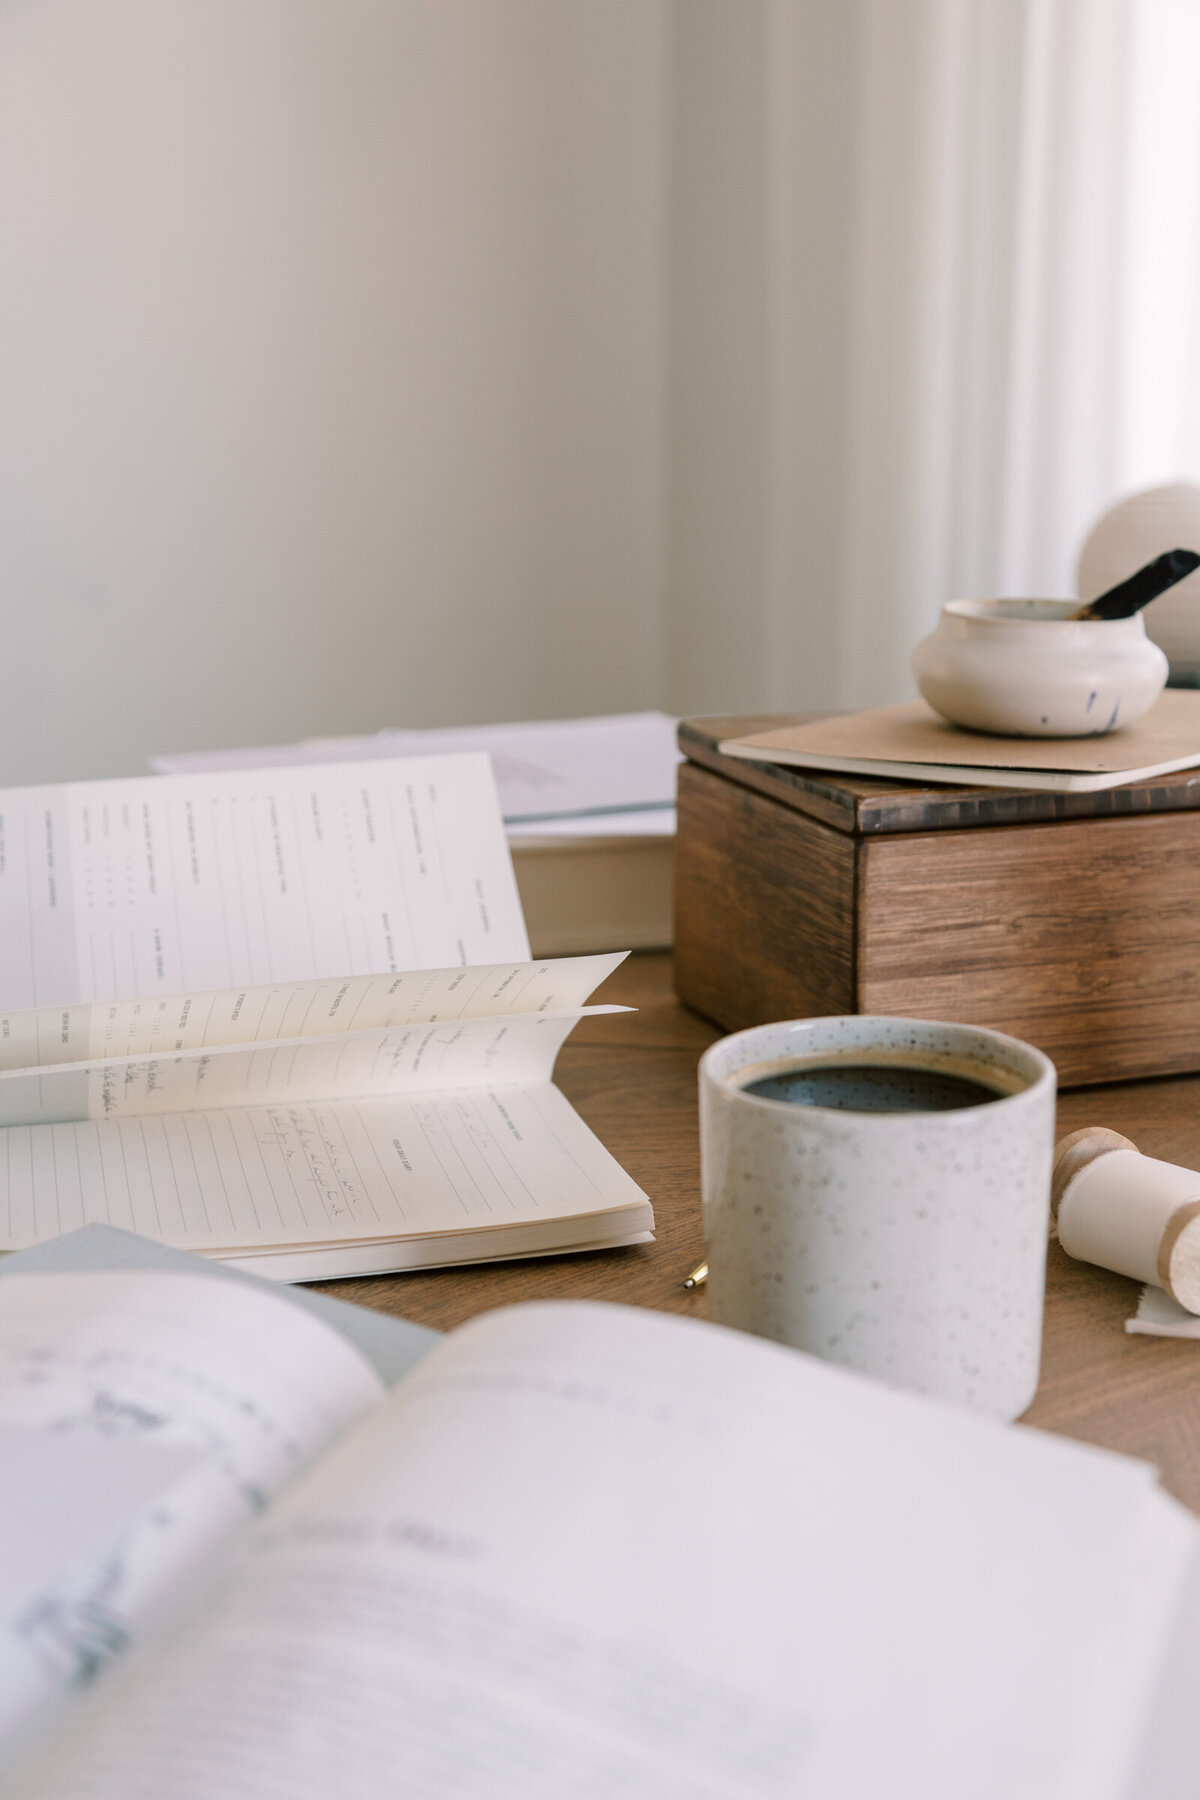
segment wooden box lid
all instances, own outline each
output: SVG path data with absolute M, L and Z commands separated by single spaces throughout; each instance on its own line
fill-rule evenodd
M 1195 768 L 1090 793 L 1058 794 L 1032 790 L 919 784 L 792 768 L 720 755 L 720 741 L 800 723 L 814 714 L 698 717 L 681 721 L 678 736 L 681 751 L 691 761 L 850 835 L 867 835 L 1024 824 L 1200 809 L 1200 770 Z

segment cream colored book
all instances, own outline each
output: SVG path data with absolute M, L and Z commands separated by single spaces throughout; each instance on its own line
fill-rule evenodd
M 560 1800 L 566 1795 L 629 1800 L 855 1800 L 868 1795 L 964 1800 L 1186 1800 L 1200 1783 L 1195 1708 L 1197 1522 L 1159 1489 L 1149 1465 L 907 1395 L 753 1337 L 641 1309 L 562 1302 L 492 1311 L 429 1346 L 390 1389 L 345 1335 L 262 1288 L 180 1272 L 47 1273 L 0 1279 L 0 1791 L 3 1800 L 433 1800 Z
M 117 1225 L 291 1282 L 644 1242 L 653 1227 L 649 1202 L 551 1083 L 554 1058 L 592 991 L 621 957 L 531 961 L 490 768 L 481 754 L 13 790 L 0 796 L 0 936 L 8 947 L 0 996 L 0 1250 L 16 1250 L 88 1221 Z
M 721 753 L 748 760 L 881 778 L 929 783 L 1039 789 L 1059 793 L 1092 792 L 1200 765 L 1200 692 L 1167 689 L 1141 721 L 1107 735 L 1073 739 L 1035 739 L 985 735 L 953 726 L 920 700 L 863 712 L 843 714 L 721 742 Z
M 668 948 L 672 942 L 675 814 L 671 808 L 583 821 L 563 821 L 563 831 L 519 827 L 508 832 L 515 874 L 534 953 L 542 955 L 568 955 L 619 948 L 644 950 Z M 576 829 L 582 823 L 611 827 L 602 831 Z M 636 832 L 628 828 L 634 820 L 640 825 Z

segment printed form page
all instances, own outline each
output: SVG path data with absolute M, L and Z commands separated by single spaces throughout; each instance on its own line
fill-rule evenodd
M 566 1304 L 494 1312 L 454 1333 L 276 1505 L 238 1571 L 204 1617 L 93 1709 L 8 1790 L 23 1800 L 159 1800 L 186 1769 L 188 1800 L 287 1795 L 289 1800 L 562 1800 L 865 1800 L 1119 1800 L 1174 1595 L 1194 1553 L 1196 1524 L 1155 1489 L 1150 1467 L 923 1401 L 750 1338 L 631 1309 Z
M 268 984 L 109 1002 L 0 1011 L 0 1074 L 104 1060 L 435 1022 L 580 1009 L 590 994 L 624 959 L 624 953 L 566 958 Z
M 206 989 L 528 958 L 528 945 L 488 759 L 482 755 L 459 755 L 80 784 L 0 791 L 0 1005 L 10 1009 L 139 998 Z
M 80 1065 L 63 1064 L 32 1072 L 0 1071 L 0 1127 L 294 1102 L 460 1090 L 498 1084 L 548 1082 L 561 1044 L 581 1019 L 629 1009 L 592 1006 L 572 1011 L 418 1024 L 405 1028 L 357 1031 L 184 1051 L 152 1058 L 122 1056 Z

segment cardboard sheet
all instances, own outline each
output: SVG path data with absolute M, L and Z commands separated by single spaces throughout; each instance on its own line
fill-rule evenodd
M 1200 691 L 1167 689 L 1141 721 L 1108 735 L 1069 739 L 1040 739 L 991 736 L 950 725 L 922 700 L 861 712 L 845 714 L 723 742 L 721 752 L 749 760 L 929 782 L 1017 787 L 1030 786 L 1066 792 L 1104 788 L 1200 764 Z

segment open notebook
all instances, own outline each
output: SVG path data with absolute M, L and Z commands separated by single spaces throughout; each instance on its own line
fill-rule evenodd
M 554 1057 L 591 991 L 620 957 L 531 963 L 487 758 L 475 755 L 28 789 L 0 795 L 0 939 L 6 952 L 0 1015 L 0 1248 L 13 1250 L 89 1221 L 115 1224 L 294 1281 L 644 1241 L 653 1223 L 648 1202 L 550 1083 Z

